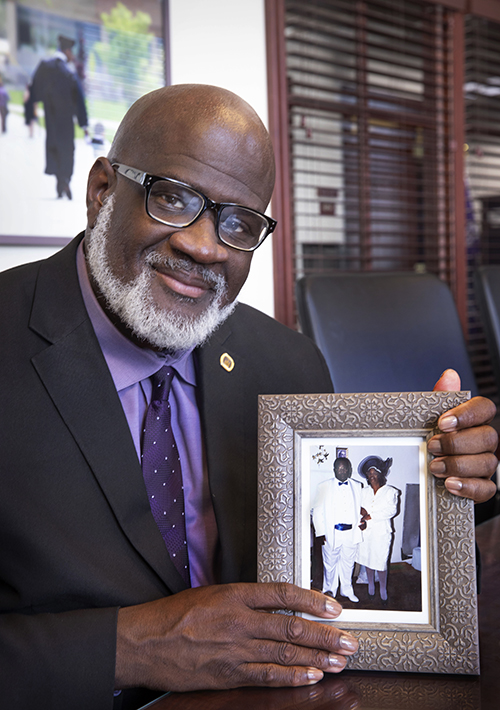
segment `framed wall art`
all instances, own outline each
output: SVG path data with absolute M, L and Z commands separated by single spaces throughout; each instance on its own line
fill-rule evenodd
M 86 188 L 88 173 L 97 157 L 106 155 L 120 121 L 131 104 L 144 93 L 169 83 L 168 26 L 168 0 L 87 0 L 83 2 L 76 0 L 8 0 L 0 5 L 0 86 L 4 86 L 8 99 L 8 113 L 5 133 L 0 136 L 2 164 L 0 179 L 0 245 L 62 247 L 86 225 Z

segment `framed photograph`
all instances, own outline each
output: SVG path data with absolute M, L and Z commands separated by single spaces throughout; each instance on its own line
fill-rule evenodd
M 479 659 L 473 502 L 449 494 L 443 483 L 428 472 L 427 440 L 436 432 L 439 415 L 471 397 L 469 392 L 324 394 L 320 395 L 267 395 L 259 397 L 258 574 L 259 582 L 286 581 L 307 588 L 315 588 L 336 598 L 344 608 L 339 618 L 329 623 L 349 630 L 359 638 L 359 651 L 348 660 L 348 669 L 434 673 L 479 674 Z
M 145 93 L 169 83 L 169 58 L 165 48 L 168 23 L 168 1 L 144 0 L 140 3 L 116 0 L 23 0 L 0 3 L 0 104 L 5 105 L 7 113 L 2 144 L 2 171 L 0 175 L 0 245 L 19 246 L 26 245 L 62 247 L 86 225 L 86 187 L 89 170 L 97 158 L 107 154 L 119 123 L 130 105 Z

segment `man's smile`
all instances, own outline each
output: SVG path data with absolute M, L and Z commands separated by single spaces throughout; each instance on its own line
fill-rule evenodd
M 161 255 L 152 251 L 146 258 L 146 263 L 165 286 L 172 292 L 182 297 L 199 301 L 207 297 L 219 295 L 225 291 L 226 287 L 225 279 L 220 275 L 214 273 L 212 269 L 204 265 L 196 265 L 185 259 Z
M 153 268 L 157 274 L 170 290 L 182 296 L 194 299 L 199 299 L 206 295 L 208 291 L 213 291 L 213 287 L 198 276 L 179 271 L 174 272 L 155 266 Z

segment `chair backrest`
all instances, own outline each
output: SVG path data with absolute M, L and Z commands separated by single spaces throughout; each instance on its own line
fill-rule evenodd
M 302 331 L 316 342 L 325 357 L 337 392 L 430 391 L 445 368 L 455 368 L 461 376 L 462 388 L 471 390 L 474 396 L 477 392 L 476 385 L 456 307 L 449 288 L 434 275 L 409 272 L 374 272 L 348 273 L 340 272 L 329 276 L 307 276 L 297 281 L 297 304 Z
M 479 266 L 475 274 L 475 290 L 478 304 L 491 358 L 492 366 L 498 388 L 500 389 L 500 265 Z

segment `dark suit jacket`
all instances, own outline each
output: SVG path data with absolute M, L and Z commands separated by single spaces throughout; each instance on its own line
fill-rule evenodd
M 76 241 L 46 261 L 20 267 L 0 275 L 0 325 L 4 340 L 0 353 L 0 429 L 2 461 L 0 507 L 0 684 L 5 708 L 96 710 L 112 707 L 117 608 L 156 599 L 183 589 L 183 583 L 170 560 L 150 511 L 141 471 L 121 404 L 83 303 L 76 275 Z M 211 490 L 220 537 L 221 582 L 256 580 L 257 394 L 262 393 L 302 393 L 332 390 L 326 365 L 312 342 L 249 307 L 242 305 L 197 354 L 200 402 Z M 218 362 L 225 351 L 231 355 L 236 365 L 230 374 Z

